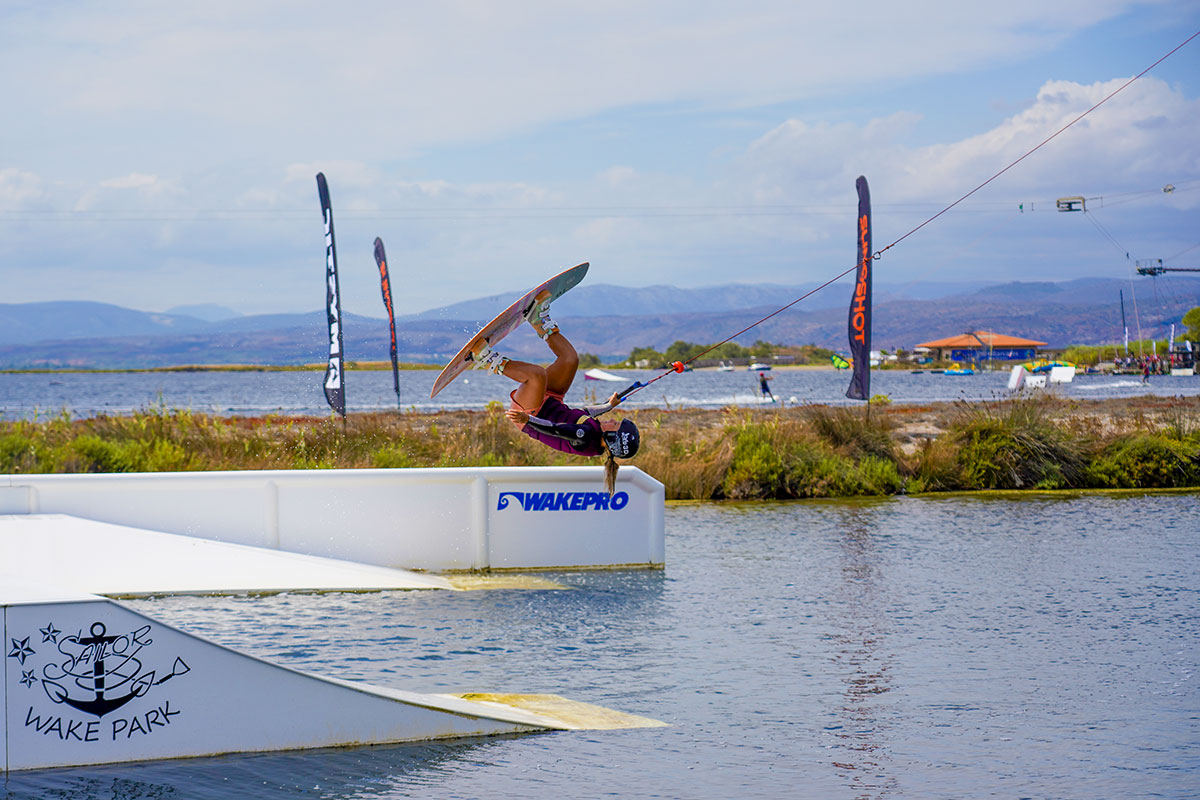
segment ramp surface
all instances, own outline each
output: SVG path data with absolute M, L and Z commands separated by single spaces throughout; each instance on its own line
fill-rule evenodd
M 464 693 L 441 696 L 458 698 L 497 708 L 519 709 L 537 714 L 546 719 L 554 721 L 558 727 L 568 730 L 611 730 L 656 727 L 666 727 L 667 723 L 650 718 L 618 711 L 597 705 L 572 700 L 554 694 L 522 694 Z
M 554 696 L 509 694 L 434 695 L 323 677 L 277 665 L 195 636 L 111 600 L 43 585 L 0 582 L 0 636 L 9 646 L 0 667 L 0 772 L 245 752 L 257 752 L 563 730 L 640 727 L 662 723 Z
M 290 591 L 370 591 L 396 589 L 454 589 L 451 583 L 440 577 L 403 570 L 221 542 L 118 525 L 59 514 L 0 515 L 0 582 L 40 583 L 100 595 L 124 597 L 164 594 L 260 593 Z

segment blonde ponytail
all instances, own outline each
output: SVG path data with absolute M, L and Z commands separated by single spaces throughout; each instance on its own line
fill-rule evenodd
M 619 466 L 610 449 L 607 453 L 607 458 L 604 466 L 605 474 L 605 484 L 606 490 L 610 497 L 613 495 Z

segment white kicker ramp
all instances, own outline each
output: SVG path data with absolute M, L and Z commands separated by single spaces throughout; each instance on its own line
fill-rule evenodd
M 450 581 L 439 576 L 327 558 L 207 540 L 60 515 L 27 514 L 23 515 L 0 515 L 0 586 L 16 582 L 56 587 L 99 595 L 124 597 L 154 595 L 253 593 L 296 591 L 363 591 L 433 589 L 454 589 Z
M 664 562 L 664 490 L 661 483 L 635 467 L 622 467 L 613 497 L 603 491 L 603 467 L 527 467 L 511 468 L 262 471 L 0 476 L 0 514 L 61 514 L 132 527 L 390 567 L 437 571 L 570 567 L 661 566 Z
M 594 725 L 582 724 L 496 702 L 473 702 L 453 696 L 421 694 L 318 677 L 266 662 L 196 637 L 101 597 L 40 587 L 8 585 L 0 588 L 4 656 L 2 669 L 5 716 L 0 731 L 0 772 L 42 768 L 250 752 L 383 743 L 591 727 L 644 727 L 662 723 L 626 715 Z

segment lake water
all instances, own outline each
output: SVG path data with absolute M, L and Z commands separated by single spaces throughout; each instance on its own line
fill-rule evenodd
M 414 796 L 444 798 L 1180 798 L 1200 796 L 1200 493 L 1024 496 L 1018 499 L 961 496 L 731 505 L 672 505 L 667 512 L 666 570 L 551 573 L 568 591 L 420 592 L 141 600 L 129 605 L 203 636 L 299 669 L 406 689 L 549 692 L 663 720 L 670 728 L 549 734 L 459 742 L 246 756 L 13 774 L 4 785 L 4 798 L 316 798 L 365 800 Z
M 125 413 L 157 406 L 223 415 L 302 414 L 329 414 L 323 393 L 321 372 L 196 372 L 192 373 L 78 373 L 0 374 L 0 421 L 54 416 L 66 409 L 75 417 Z M 632 407 L 718 407 L 763 405 L 756 374 L 743 370 L 728 372 L 706 370 L 670 375 L 630 397 Z M 885 394 L 901 404 L 961 400 L 991 400 L 1008 395 L 1006 371 L 964 376 L 889 370 L 872 372 L 872 393 Z M 420 370 L 401 373 L 400 408 L 405 410 L 480 409 L 490 400 L 506 400 L 512 381 L 482 372 L 467 373 L 431 401 L 428 395 L 437 371 Z M 1072 383 L 1053 388 L 1056 393 L 1071 398 L 1200 395 L 1200 377 L 1156 376 L 1146 385 L 1136 376 L 1079 375 Z M 777 369 L 772 372 L 771 391 L 782 403 L 845 403 L 849 376 L 846 371 Z M 390 371 L 350 372 L 347 378 L 347 411 L 396 410 L 397 402 Z M 626 380 L 620 383 L 586 381 L 579 375 L 568 398 L 572 403 L 597 394 L 601 399 L 637 380 L 647 380 L 661 373 L 629 370 L 616 373 Z

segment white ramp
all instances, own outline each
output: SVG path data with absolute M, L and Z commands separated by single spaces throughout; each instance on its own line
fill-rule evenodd
M 0 475 L 0 514 L 68 514 L 93 520 L 200 538 L 390 567 L 432 571 L 588 567 L 660 567 L 664 562 L 664 485 L 635 467 L 622 467 L 611 499 L 605 491 L 602 466 L 574 467 L 250 471 L 123 474 Z
M 371 591 L 389 589 L 453 589 L 452 585 L 441 577 L 308 555 L 297 554 L 151 531 L 58 514 L 0 515 L 0 586 L 21 581 L 103 595 L 124 597 L 163 594 L 249 593 L 291 591 Z
M 109 600 L 80 593 L 0 583 L 0 607 L 5 655 L 3 662 L 4 719 L 0 731 L 0 771 L 8 771 L 221 754 L 382 743 L 589 727 L 586 719 L 557 719 L 545 713 L 495 701 L 503 696 L 486 696 L 488 702 L 416 693 L 328 679 L 278 666 L 193 636 Z M 653 720 L 631 717 L 622 727 L 657 724 Z
M 1076 373 L 1076 367 L 1060 365 L 1051 368 L 1049 375 L 1049 383 L 1053 384 L 1058 383 L 1071 383 Z

